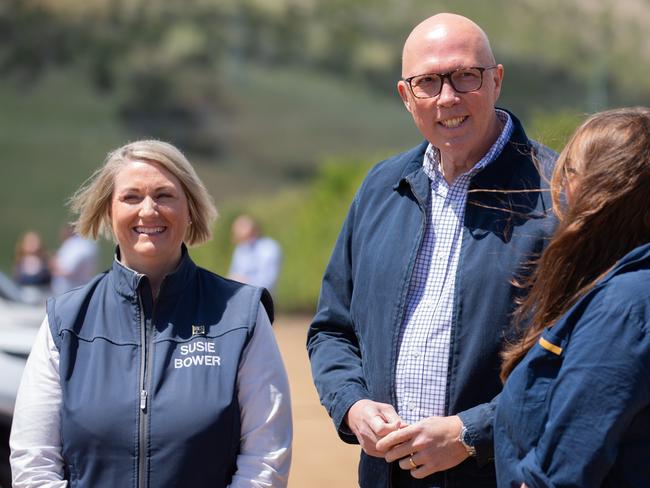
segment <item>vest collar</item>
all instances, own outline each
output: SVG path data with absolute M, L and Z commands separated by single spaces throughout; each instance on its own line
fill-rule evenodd
M 113 284 L 117 292 L 131 301 L 137 301 L 139 291 L 144 286 L 151 288 L 147 276 L 129 268 L 119 261 L 120 255 L 119 245 L 117 246 L 110 274 L 111 274 Z M 196 266 L 190 257 L 185 244 L 182 244 L 181 260 L 175 270 L 164 277 L 161 286 L 158 299 L 175 295 L 186 289 L 186 285 L 196 271 Z

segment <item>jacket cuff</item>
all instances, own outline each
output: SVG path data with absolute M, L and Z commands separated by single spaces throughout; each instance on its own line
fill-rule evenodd
M 542 488 L 554 485 L 551 479 L 541 470 L 536 458 L 537 454 L 534 448 L 514 467 L 518 477 L 519 483 L 525 482 L 528 488 Z
M 337 395 L 335 400 L 332 405 L 329 414 L 333 421 L 339 436 L 343 441 L 349 444 L 359 444 L 357 439 L 350 429 L 345 421 L 345 416 L 353 404 L 360 400 L 369 398 L 370 395 L 366 389 L 359 385 L 353 384 L 343 388 Z
M 467 432 L 476 450 L 476 461 L 479 467 L 483 467 L 494 460 L 493 431 L 493 422 L 497 398 L 491 401 L 493 402 L 482 404 L 457 414 L 467 429 Z

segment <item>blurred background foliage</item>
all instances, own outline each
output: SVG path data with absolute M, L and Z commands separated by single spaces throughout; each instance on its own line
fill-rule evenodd
M 10 271 L 15 240 L 28 228 L 41 232 L 52 250 L 57 246 L 57 230 L 69 217 L 64 202 L 111 150 L 127 141 L 146 136 L 168 140 L 186 151 L 222 210 L 213 242 L 191 251 L 201 265 L 226 274 L 232 248 L 228 229 L 236 214 L 246 211 L 259 219 L 266 233 L 280 241 L 286 257 L 277 296 L 281 311 L 312 311 L 325 265 L 348 206 L 365 172 L 378 160 L 416 144 L 421 139 L 396 94 L 402 43 L 413 25 L 435 12 L 452 11 L 471 17 L 485 28 L 506 74 L 500 104 L 520 115 L 530 135 L 558 150 L 585 113 L 619 105 L 650 104 L 650 46 L 646 33 L 650 20 L 650 3 L 646 0 L 490 0 L 326 0 L 3 0 L 0 7 L 0 176 L 3 181 L 0 268 Z M 110 258 L 110 244 L 105 245 L 106 266 Z

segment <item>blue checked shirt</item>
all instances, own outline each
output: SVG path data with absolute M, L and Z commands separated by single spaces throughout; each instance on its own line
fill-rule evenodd
M 404 422 L 413 423 L 427 417 L 445 415 L 445 406 L 455 282 L 462 239 L 462 233 L 468 187 L 471 177 L 498 157 L 512 134 L 513 124 L 507 112 L 497 110 L 497 115 L 504 125 L 500 136 L 481 160 L 469 171 L 456 178 L 451 187 L 441 174 L 439 151 L 430 144 L 426 150 L 423 162 L 423 169 L 431 181 L 431 193 L 425 226 L 425 234 L 417 256 L 406 300 L 406 308 L 400 333 L 396 377 L 397 411 Z

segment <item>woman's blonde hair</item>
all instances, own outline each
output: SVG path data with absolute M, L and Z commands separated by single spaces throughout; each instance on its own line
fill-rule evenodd
M 217 210 L 211 197 L 192 166 L 180 150 L 168 143 L 155 140 L 139 140 L 125 145 L 109 153 L 105 161 L 75 193 L 69 201 L 70 209 L 78 215 L 74 225 L 76 232 L 83 237 L 96 239 L 100 233 L 108 238 L 114 238 L 109 212 L 114 189 L 115 176 L 126 164 L 136 161 L 145 161 L 157 163 L 175 176 L 180 182 L 187 199 L 191 224 L 188 228 L 183 241 L 188 245 L 196 245 L 207 241 L 212 237 L 211 226 L 217 216 Z

